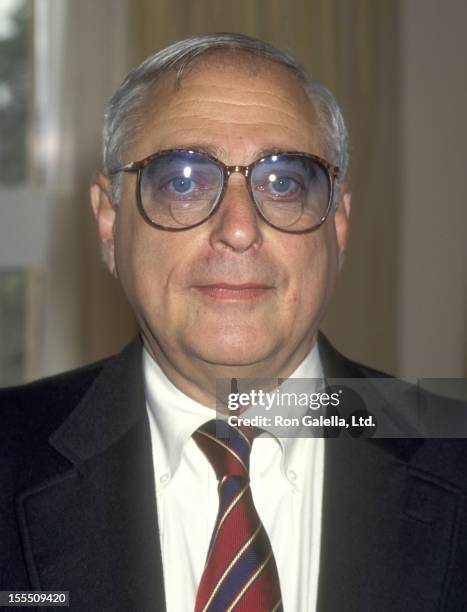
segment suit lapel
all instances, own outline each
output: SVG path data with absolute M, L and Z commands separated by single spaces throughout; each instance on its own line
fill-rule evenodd
M 87 394 L 57 431 L 49 439 L 50 444 L 63 455 L 62 469 L 21 494 L 17 507 L 28 570 L 35 589 L 50 590 L 69 590 L 72 608 L 83 610 L 165 610 L 162 567 L 157 520 L 150 434 L 145 407 L 141 362 L 141 344 L 136 340 L 118 357 L 108 362 Z
M 323 498 L 320 575 L 317 609 L 321 612 L 376 610 L 383 612 L 402 610 L 430 612 L 440 609 L 452 555 L 451 538 L 457 524 L 460 497 L 456 488 L 415 467 L 414 459 L 425 441 L 418 439 L 355 439 L 346 434 L 325 440 L 325 474 Z M 320 338 L 320 352 L 327 377 L 341 378 L 362 377 L 356 366 L 338 355 L 325 339 Z

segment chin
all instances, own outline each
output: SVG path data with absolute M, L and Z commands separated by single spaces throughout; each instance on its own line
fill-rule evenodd
M 221 353 L 217 353 L 213 352 L 213 353 L 199 355 L 208 364 L 222 368 L 243 367 L 255 366 L 263 361 L 269 356 L 262 353 L 251 353 L 247 354 L 243 353 L 238 354 L 232 353 L 227 356 L 225 352 Z
M 274 347 L 269 338 L 268 341 L 258 342 L 252 341 L 251 336 L 240 336 L 232 337 L 228 335 L 224 335 L 215 342 L 208 342 L 196 345 L 195 351 L 202 360 L 213 365 L 224 366 L 228 367 L 233 366 L 247 366 L 256 364 L 265 360 L 274 352 Z

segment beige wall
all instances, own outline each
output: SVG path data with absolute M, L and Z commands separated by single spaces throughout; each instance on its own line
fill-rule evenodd
M 401 163 L 402 167 L 401 194 L 402 200 L 399 282 L 400 290 L 399 315 L 399 369 L 406 377 L 467 377 L 467 193 L 465 185 L 467 162 L 467 35 L 467 3 L 463 0 L 408 0 L 402 4 L 401 21 L 401 116 L 402 122 Z

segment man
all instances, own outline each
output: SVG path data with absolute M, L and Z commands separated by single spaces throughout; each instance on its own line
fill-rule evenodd
M 379 373 L 350 362 L 338 354 L 318 331 L 345 250 L 351 199 L 347 171 L 347 136 L 342 116 L 330 92 L 309 78 L 292 58 L 264 43 L 238 34 L 217 34 L 191 38 L 163 50 L 132 71 L 109 103 L 104 132 L 104 171 L 97 176 L 90 192 L 105 264 L 126 290 L 142 334 L 118 356 L 73 372 L 2 393 L 2 440 L 1 587 L 5 590 L 68 590 L 73 610 L 246 610 L 327 611 L 462 610 L 467 606 L 465 485 L 466 445 L 455 441 L 303 437 L 280 437 L 268 428 L 226 427 L 217 385 L 221 381 L 243 381 L 381 377 Z

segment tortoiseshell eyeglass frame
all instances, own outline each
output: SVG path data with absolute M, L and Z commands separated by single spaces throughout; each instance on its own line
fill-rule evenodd
M 225 193 L 229 177 L 234 173 L 240 173 L 245 177 L 248 191 L 258 214 L 267 224 L 276 229 L 287 233 L 300 234 L 311 232 L 320 227 L 326 220 L 332 208 L 334 193 L 334 184 L 339 174 L 339 168 L 326 160 L 316 155 L 297 151 L 273 151 L 255 160 L 247 166 L 239 165 L 228 166 L 212 155 L 204 151 L 193 148 L 177 148 L 164 150 L 154 153 L 141 160 L 131 162 L 115 168 L 108 172 L 111 176 L 121 172 L 132 173 L 137 173 L 136 192 L 137 205 L 141 215 L 150 225 L 168 231 L 184 231 L 197 227 L 209 219 L 219 207 Z M 174 153 L 185 153 L 199 155 L 215 163 L 222 173 L 223 179 L 222 186 L 217 198 L 214 202 L 210 211 L 206 217 L 192 225 L 180 228 L 161 225 L 153 220 L 148 214 L 143 206 L 141 192 L 141 181 L 143 170 L 150 163 L 159 157 Z M 254 197 L 250 178 L 254 167 L 275 156 L 280 157 L 284 156 L 311 159 L 321 166 L 327 175 L 329 186 L 329 199 L 324 213 L 317 224 L 305 229 L 293 230 L 275 225 L 265 217 Z

